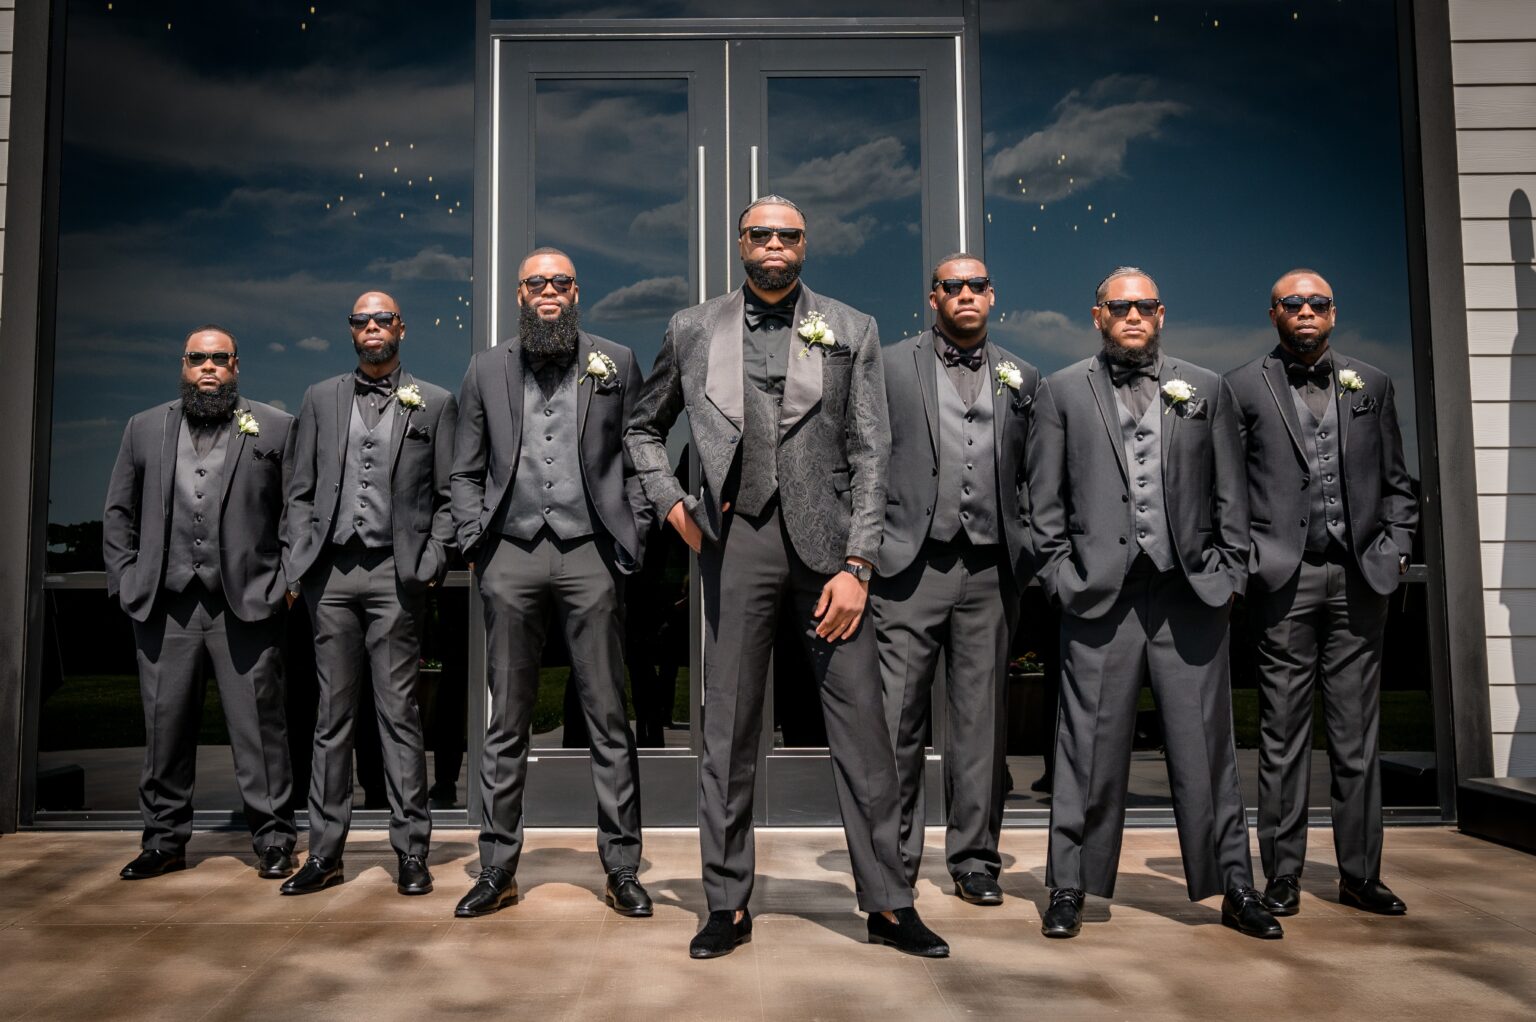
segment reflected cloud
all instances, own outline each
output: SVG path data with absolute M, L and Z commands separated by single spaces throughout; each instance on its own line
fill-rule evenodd
M 468 256 L 455 255 L 445 250 L 443 246 L 435 244 L 423 248 L 411 256 L 399 260 L 377 259 L 368 265 L 368 272 L 387 274 L 391 281 L 410 280 L 468 280 L 472 273 L 472 259 Z
M 327 339 L 316 336 L 308 336 L 296 342 L 295 347 L 304 350 L 314 352 L 323 352 L 329 349 L 330 343 Z
M 611 292 L 592 305 L 586 314 L 589 319 L 612 321 L 627 319 L 667 319 L 678 310 L 690 305 L 687 280 L 679 275 L 641 280 Z
M 632 236 L 647 236 L 655 234 L 685 236 L 688 228 L 687 217 L 687 202 L 679 201 L 643 211 L 635 216 L 630 225 L 628 233 Z
M 774 182 L 774 190 L 805 208 L 829 207 L 845 211 L 857 210 L 881 202 L 915 195 L 921 190 L 921 178 L 918 168 L 907 160 L 905 148 L 896 137 L 885 136 L 830 156 L 814 158 L 803 162 Z

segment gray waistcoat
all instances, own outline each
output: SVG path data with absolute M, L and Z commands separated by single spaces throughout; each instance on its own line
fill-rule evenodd
M 198 456 L 184 418 L 178 434 L 170 540 L 167 553 L 166 587 L 173 592 L 183 592 L 195 576 L 210 593 L 221 592 L 219 530 L 225 459 L 231 439 L 231 428 L 221 429 L 207 455 Z
M 1350 547 L 1348 536 L 1348 520 L 1342 483 L 1342 465 L 1339 453 L 1336 401 L 1330 396 L 1321 421 L 1312 413 L 1301 393 L 1293 388 L 1292 393 L 1306 441 L 1304 447 L 1310 479 L 1308 528 L 1305 551 L 1316 554 L 1326 552 L 1331 538 L 1347 551 Z
M 591 536 L 594 531 L 582 476 L 579 447 L 577 376 L 575 365 L 568 368 L 548 401 L 531 366 L 524 364 L 522 444 L 501 532 L 519 540 L 533 540 L 546 525 L 560 538 L 568 541 Z M 584 384 L 595 387 L 595 379 Z
M 1168 525 L 1164 497 L 1161 458 L 1162 403 L 1154 398 L 1139 421 L 1135 420 L 1117 393 L 1117 405 L 1128 467 L 1131 524 L 1138 548 L 1148 556 L 1159 571 L 1168 571 L 1175 567 L 1174 548 Z
M 404 428 L 394 402 L 385 407 L 378 423 L 372 430 L 367 428 L 354 400 L 349 425 L 347 448 L 332 539 L 335 543 L 344 544 L 356 537 L 368 549 L 391 547 L 393 543 L 390 462 L 394 429 Z
M 975 403 L 967 408 L 948 374 L 940 371 L 937 375 L 939 438 L 939 475 L 936 505 L 930 535 L 933 539 L 946 542 L 954 540 L 962 534 L 975 546 L 1000 543 L 998 496 L 996 488 L 993 418 L 995 409 L 984 386 Z
M 761 513 L 777 490 L 778 423 L 781 407 L 781 401 L 759 389 L 748 379 L 744 387 L 744 418 L 737 491 L 734 509 L 750 516 Z

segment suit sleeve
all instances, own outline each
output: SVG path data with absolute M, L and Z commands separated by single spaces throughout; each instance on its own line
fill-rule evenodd
M 623 486 L 625 495 L 636 529 L 638 549 L 632 552 L 634 563 L 631 570 L 637 570 L 644 562 L 645 550 L 650 533 L 656 520 L 656 513 L 647 496 L 626 441 L 623 453 Z M 632 352 L 627 363 L 623 391 L 622 407 L 625 424 L 631 420 L 644 381 Z
M 1026 473 L 1030 510 L 1030 534 L 1039 563 L 1038 576 L 1048 598 L 1058 607 L 1061 602 L 1056 577 L 1071 553 L 1066 504 L 1063 495 L 1066 473 L 1065 429 L 1048 380 L 1040 382 L 1033 404 L 1033 418 L 1026 445 Z
M 123 575 L 137 560 L 143 477 L 142 461 L 136 456 L 133 440 L 133 423 L 131 419 L 125 430 L 109 482 L 103 517 L 103 550 L 108 597 L 117 598 Z
M 845 556 L 876 563 L 881 542 L 886 508 L 886 486 L 891 444 L 891 436 L 880 347 L 876 324 L 872 318 L 863 317 L 867 328 L 856 346 L 848 403 L 847 438 L 850 473 L 851 519 Z
M 1006 467 L 1012 474 L 1012 484 L 1015 488 L 1017 513 L 1027 522 L 1032 521 L 1032 509 L 1027 481 L 1028 439 L 1033 427 L 1034 403 L 1039 390 L 1040 376 L 1037 370 L 1027 367 L 1023 389 L 1028 396 L 1022 399 L 1024 403 L 1015 414 L 1018 421 L 1017 428 L 1024 430 L 1024 441 L 1018 445 L 1019 456 L 1022 460 L 1020 464 Z M 1021 580 L 1034 572 L 1039 561 L 1037 547 L 1031 527 L 1023 532 L 1028 547 L 1020 552 Z
M 444 393 L 434 437 L 433 474 L 433 513 L 429 539 L 438 545 L 438 567 L 432 583 L 440 583 L 446 575 L 448 567 L 447 549 L 455 545 L 455 529 L 452 501 L 452 475 L 454 464 L 458 405 L 453 395 Z
M 1228 574 L 1234 594 L 1242 594 L 1246 589 L 1251 542 L 1246 455 L 1238 406 L 1234 393 L 1225 379 L 1218 378 L 1217 396 L 1211 432 L 1215 465 L 1215 483 L 1212 499 L 1212 543 L 1221 567 Z
M 455 527 L 459 549 L 467 561 L 473 561 L 475 547 L 480 537 L 482 510 L 486 485 L 488 456 L 484 405 L 479 391 L 476 362 L 472 361 L 462 384 L 457 410 L 452 453 L 450 484 L 451 519 Z
M 1381 514 L 1392 541 L 1400 553 L 1412 557 L 1414 537 L 1418 522 L 1418 508 L 1406 464 L 1400 425 L 1395 405 L 1395 390 L 1389 378 L 1385 388 L 1382 411 L 1379 417 L 1382 434 L 1381 447 L 1383 463 Z
M 640 386 L 625 430 L 624 441 L 633 469 L 656 516 L 663 519 L 679 501 L 684 501 L 686 509 L 692 514 L 697 498 L 690 498 L 681 483 L 674 477 L 666 449 L 666 437 L 685 405 L 673 327 L 670 323 L 652 372 Z
M 283 567 L 288 591 L 296 590 L 298 582 L 292 562 L 293 552 L 304 539 L 302 531 L 312 529 L 317 475 L 315 466 L 317 437 L 316 415 L 312 388 L 306 391 L 297 420 L 290 427 L 283 462 L 284 490 L 286 496 L 281 525 Z

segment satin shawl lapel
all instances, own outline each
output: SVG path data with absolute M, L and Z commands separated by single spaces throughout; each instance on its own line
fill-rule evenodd
M 1265 358 L 1262 375 L 1277 406 L 1297 454 L 1304 464 L 1306 458 L 1305 451 L 1302 445 L 1299 420 L 1291 390 L 1282 361 L 1272 355 Z
M 779 435 L 784 436 L 819 403 L 822 394 L 824 346 L 816 344 L 807 345 L 798 334 L 798 325 L 817 309 L 816 295 L 802 283 L 795 309 L 791 331 L 784 397 L 781 411 Z
M 521 442 L 521 432 L 523 420 L 523 407 L 524 385 L 520 338 L 515 337 L 503 343 L 502 347 L 506 349 L 506 361 L 505 370 L 508 395 L 507 407 L 510 418 L 510 442 L 507 448 L 510 457 L 509 468 L 516 463 Z
M 1339 382 L 1339 372 L 1352 368 L 1352 363 L 1345 357 L 1334 355 L 1334 371 L 1329 382 L 1333 390 L 1329 398 L 1335 402 L 1338 424 L 1338 433 L 1341 467 L 1346 454 L 1349 433 L 1353 417 L 1353 403 L 1351 399 L 1354 395 L 1344 391 Z M 1361 390 L 1358 395 L 1363 398 L 1367 392 Z M 1340 397 L 1347 394 L 1350 396 Z
M 350 418 L 355 402 L 355 387 L 352 382 L 352 374 L 347 374 L 337 379 L 335 389 L 336 414 L 335 419 L 334 449 L 338 470 L 338 480 L 344 472 L 344 465 L 348 446 Z
M 398 397 L 392 396 L 384 411 L 384 415 L 396 415 L 400 418 L 394 425 L 391 436 L 390 464 L 391 468 L 391 480 L 400 455 L 405 435 L 409 427 L 414 408 L 408 407 L 398 401 Z M 402 369 L 396 392 L 401 388 L 412 385 L 415 381 L 410 374 Z
M 741 333 L 744 319 L 744 299 L 739 287 L 717 310 L 710 331 L 705 396 L 740 432 L 744 424 L 744 357 Z
M 593 377 L 589 378 L 583 384 L 582 379 L 590 354 L 597 350 L 595 343 L 587 333 L 581 331 L 579 338 L 576 374 L 578 397 L 578 438 L 584 435 L 589 406 L 597 385 L 597 379 Z
M 171 403 L 167 411 L 163 429 L 162 452 L 159 464 L 163 515 L 167 523 L 170 516 L 173 484 L 176 468 L 178 431 L 181 423 L 183 404 L 178 400 Z
M 938 455 L 939 426 L 938 421 L 938 398 L 936 389 L 937 365 L 937 358 L 933 350 L 933 335 L 930 331 L 920 336 L 913 349 L 919 387 L 924 405 L 930 440 L 936 459 Z
M 1112 448 L 1115 453 L 1123 481 L 1129 490 L 1129 476 L 1123 439 L 1119 425 L 1118 408 L 1109 372 L 1100 358 L 1096 357 L 1089 360 L 1088 371 L 1090 385 Z
M 1161 459 L 1165 484 L 1169 479 L 1170 452 L 1174 434 L 1182 415 L 1176 407 L 1164 400 L 1162 390 L 1164 383 L 1173 379 L 1178 379 L 1179 366 L 1170 359 L 1165 358 L 1163 371 L 1158 380 L 1158 388 L 1153 400 L 1153 409 L 1155 413 L 1163 416 L 1160 432 Z M 1206 400 L 1213 401 L 1215 396 L 1211 396 Z

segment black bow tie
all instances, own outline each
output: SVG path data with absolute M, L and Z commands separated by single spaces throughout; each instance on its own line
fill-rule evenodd
M 387 398 L 393 394 L 394 388 L 388 376 L 377 380 L 356 376 L 354 380 L 355 394 L 375 394 Z
M 1333 372 L 1333 366 L 1330 360 L 1321 360 L 1315 364 L 1311 366 L 1298 362 L 1289 363 L 1286 367 L 1287 374 L 1293 384 L 1306 382 L 1310 382 L 1315 386 L 1322 388 L 1328 386 Z
M 962 365 L 971 371 L 976 371 L 981 368 L 985 360 L 984 346 L 979 344 L 973 348 L 968 350 L 955 347 L 947 342 L 941 342 L 939 349 L 940 356 L 946 366 L 951 367 Z
M 767 324 L 771 326 L 788 327 L 792 324 L 793 316 L 793 305 L 784 304 L 760 308 L 746 307 L 744 311 L 745 321 L 749 329 L 756 330 Z
M 1155 364 L 1151 363 L 1134 365 L 1111 362 L 1108 365 L 1113 385 L 1119 387 L 1125 386 L 1141 376 L 1156 381 L 1157 373 Z

